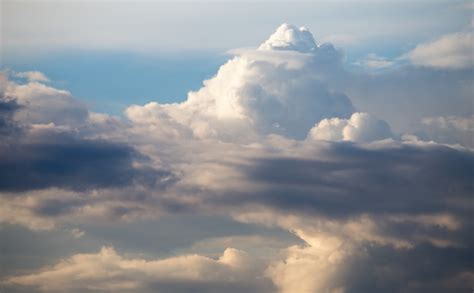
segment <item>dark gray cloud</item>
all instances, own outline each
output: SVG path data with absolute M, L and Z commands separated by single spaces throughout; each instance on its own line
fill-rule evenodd
M 7 191 L 23 191 L 53 187 L 77 190 L 83 190 L 95 188 L 118 187 L 134 183 L 144 184 L 152 187 L 157 179 L 172 175 L 169 172 L 147 168 L 136 168 L 132 166 L 133 160 L 140 157 L 132 148 L 126 145 L 97 140 L 89 140 L 65 136 L 61 136 L 61 140 L 51 143 L 47 142 L 27 143 L 14 143 L 2 148 L 0 155 L 0 190 Z
M 273 158 L 257 159 L 253 165 L 246 170 L 248 179 L 265 184 L 267 191 L 245 199 L 263 203 L 286 210 L 303 210 L 335 216 L 348 216 L 364 213 L 380 214 L 387 213 L 421 213 L 440 212 L 451 209 L 455 200 L 468 200 L 472 195 L 474 188 L 473 178 L 474 164 L 474 154 L 469 151 L 461 151 L 442 146 L 435 146 L 426 148 L 404 145 L 398 147 L 369 150 L 350 143 L 334 143 L 325 152 L 322 159 L 315 160 L 286 158 Z M 457 208 L 458 213 L 464 208 Z
M 472 214 L 473 210 L 472 199 L 474 188 L 474 154 L 470 151 L 458 150 L 439 145 L 424 146 L 406 145 L 369 149 L 350 143 L 331 143 L 315 160 L 288 158 L 268 158 L 255 160 L 253 165 L 244 168 L 249 180 L 263 185 L 263 191 L 227 198 L 232 204 L 255 203 L 275 209 L 284 214 L 295 215 L 301 218 L 322 217 L 331 221 L 345 222 L 366 215 L 374 219 L 379 237 L 406 241 L 416 244 L 411 248 L 406 249 L 387 245 L 360 245 L 360 251 L 349 260 L 334 282 L 342 284 L 350 292 L 454 292 L 471 289 L 474 255 L 471 249 L 474 245 Z M 424 223 L 406 219 L 426 215 L 441 215 L 451 215 L 460 223 L 458 227 L 451 229 L 437 224 L 431 219 Z
M 13 115 L 20 107 L 15 100 L 6 99 L 3 93 L 0 91 L 0 137 L 2 141 L 1 145 L 2 144 L 9 140 L 14 136 L 18 135 L 20 128 L 13 120 Z
M 100 139 L 88 139 L 83 137 L 75 131 L 64 129 L 59 130 L 47 128 L 41 131 L 31 132 L 31 126 L 13 120 L 14 115 L 21 107 L 13 100 L 7 100 L 3 95 L 0 99 L 0 131 L 3 139 L 0 145 L 0 191 L 9 191 L 16 192 L 55 187 L 80 191 L 97 188 L 121 187 L 132 184 L 140 184 L 152 187 L 164 187 L 163 179 L 169 179 L 174 176 L 169 171 L 156 169 L 151 167 L 134 167 L 132 162 L 137 161 L 146 162 L 146 158 L 129 145 Z
M 474 255 L 470 247 L 455 248 L 451 247 L 441 248 L 426 244 L 410 250 L 399 250 L 388 247 L 372 246 L 368 247 L 365 256 L 356 259 L 341 277 L 348 282 L 347 291 L 356 293 L 369 292 L 434 292 L 438 293 L 447 292 L 466 292 L 472 289 L 472 278 L 471 273 L 474 269 L 473 263 Z
M 227 292 L 231 293 L 250 292 L 257 292 L 261 293 L 270 292 L 275 292 L 276 288 L 268 278 L 254 283 L 234 282 L 229 284 L 224 281 L 220 282 L 214 282 L 190 281 L 184 282 L 174 281 L 163 282 L 151 284 L 148 289 L 144 289 L 142 293 L 163 292 L 188 293 L 214 293 Z

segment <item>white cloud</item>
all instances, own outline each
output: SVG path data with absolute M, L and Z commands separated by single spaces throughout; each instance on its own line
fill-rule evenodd
M 364 66 L 371 69 L 381 69 L 391 67 L 396 62 L 387 59 L 383 57 L 377 55 L 373 53 L 372 53 L 367 56 L 365 60 L 358 61 L 356 64 L 359 65 Z
M 17 103 L 21 106 L 15 115 L 15 119 L 23 123 L 32 124 L 47 124 L 51 122 L 57 125 L 67 125 L 75 127 L 84 123 L 88 115 L 88 111 L 85 105 L 74 98 L 69 91 L 58 89 L 37 81 L 37 79 L 32 79 L 28 77 L 29 81 L 26 83 L 16 83 L 8 80 L 7 73 L 1 73 L 5 79 L 0 86 L 4 88 L 4 92 L 5 96 L 15 99 Z M 43 75 L 39 72 L 35 72 L 34 75 Z M 28 76 L 32 75 L 28 73 Z
M 153 102 L 143 106 L 131 106 L 126 111 L 127 117 L 137 125 L 150 125 L 152 131 L 173 137 L 218 138 L 228 141 L 251 141 L 261 135 L 278 134 L 294 138 L 304 138 L 311 127 L 323 118 L 336 117 L 348 117 L 353 111 L 353 107 L 349 99 L 343 94 L 330 91 L 320 77 L 328 67 L 337 67 L 340 61 L 338 52 L 330 45 L 320 46 L 316 45 L 309 31 L 284 24 L 256 51 L 239 51 L 240 55 L 232 59 L 222 66 L 215 77 L 204 82 L 204 86 L 196 92 L 190 92 L 186 101 L 182 103 L 162 105 Z
M 41 72 L 37 71 L 29 71 L 25 72 L 20 72 L 15 74 L 15 76 L 20 78 L 24 78 L 30 81 L 47 82 L 49 82 L 49 78 Z
M 47 292 L 106 291 L 135 292 L 140 289 L 172 291 L 178 291 L 183 289 L 191 290 L 194 286 L 205 292 L 214 286 L 221 286 L 222 290 L 231 291 L 246 288 L 256 292 L 265 288 L 265 281 L 263 277 L 260 263 L 244 252 L 233 248 L 227 248 L 218 259 L 214 259 L 199 255 L 185 255 L 157 260 L 148 260 L 137 258 L 129 258 L 119 255 L 113 247 L 102 247 L 98 253 L 88 254 L 77 254 L 54 265 L 30 274 L 12 277 L 7 279 L 3 284 L 12 285 L 31 286 Z
M 70 230 L 70 232 L 74 238 L 78 239 L 84 236 L 85 235 L 85 231 L 81 230 L 77 228 L 73 228 L 75 229 Z
M 302 217 L 292 214 L 280 213 L 266 209 L 250 211 L 235 215 L 238 220 L 248 223 L 259 223 L 271 226 L 275 225 L 290 230 L 306 243 L 302 245 L 293 245 L 284 250 L 285 259 L 272 262 L 265 272 L 272 280 L 281 292 L 287 293 L 294 292 L 345 292 L 345 288 L 350 285 L 344 277 L 346 273 L 351 271 L 351 266 L 361 259 L 367 258 L 367 254 L 363 247 L 368 243 L 379 246 L 387 246 L 402 251 L 413 249 L 415 240 L 394 237 L 383 233 L 378 227 L 377 220 L 367 216 L 363 216 L 344 221 L 333 220 L 310 216 Z
M 469 68 L 474 65 L 474 53 L 473 49 L 474 39 L 474 34 L 471 32 L 459 32 L 443 36 L 432 42 L 421 44 L 407 54 L 408 58 L 416 65 L 426 66 L 430 67 L 446 69 L 458 69 Z
M 352 248 L 345 244 L 335 237 L 319 236 L 312 239 L 315 243 L 315 245 L 289 247 L 286 251 L 287 256 L 285 260 L 280 262 L 275 263 L 267 269 L 267 275 L 271 277 L 273 281 L 277 286 L 280 292 L 284 293 L 301 292 L 341 292 L 343 288 L 336 279 L 347 259 L 352 253 Z
M 374 117 L 367 113 L 355 113 L 348 119 L 341 119 L 339 118 L 323 119 L 309 131 L 308 138 L 310 139 L 334 141 L 338 141 L 369 142 L 393 137 L 393 136 L 387 123 Z
M 317 50 L 317 46 L 311 33 L 304 27 L 298 28 L 294 26 L 285 23 L 280 26 L 269 38 L 269 39 L 259 46 L 259 50 L 289 50 L 301 52 L 303 53 L 310 52 Z

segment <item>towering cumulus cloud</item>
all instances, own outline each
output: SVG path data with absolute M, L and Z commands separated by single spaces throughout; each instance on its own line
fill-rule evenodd
M 337 117 L 348 118 L 354 109 L 348 97 L 341 93 L 331 91 L 321 79 L 322 67 L 333 62 L 335 67 L 339 61 L 338 52 L 331 46 L 320 46 L 316 45 L 310 32 L 303 28 L 299 29 L 293 26 L 284 24 L 256 51 L 245 51 L 222 66 L 215 77 L 206 81 L 199 91 L 189 93 L 187 100 L 183 103 L 162 105 L 151 103 L 144 106 L 133 106 L 127 109 L 127 115 L 134 123 L 154 125 L 155 129 L 165 134 L 183 137 L 190 136 L 197 138 L 219 138 L 227 141 L 232 140 L 249 141 L 260 135 L 279 134 L 292 138 L 304 138 L 311 127 L 323 118 Z M 174 128 L 170 132 L 169 127 Z
M 284 24 L 256 49 L 239 49 L 199 90 L 189 93 L 185 102 L 171 104 L 149 103 L 145 105 L 131 105 L 125 110 L 126 120 L 90 112 L 67 91 L 52 88 L 39 73 L 15 75 L 30 81 L 22 83 L 4 73 L 0 113 L 0 134 L 9 139 L 0 141 L 0 221 L 25 226 L 35 231 L 74 228 L 75 241 L 81 241 L 100 224 L 99 244 L 87 252 L 76 250 L 59 260 L 45 262 L 46 266 L 13 271 L 2 278 L 1 285 L 9 289 L 51 292 L 195 292 L 445 292 L 470 291 L 474 283 L 472 221 L 474 153 L 468 146 L 427 141 L 412 134 L 398 133 L 381 117 L 357 108 L 331 79 L 344 70 L 341 52 L 330 44 L 318 44 L 307 29 Z M 133 238 L 131 232 L 151 237 L 140 221 L 150 221 L 157 226 L 175 217 L 181 220 L 166 237 L 157 240 L 156 245 L 169 242 L 171 253 L 156 255 L 155 247 L 145 253 L 132 249 L 129 254 L 123 237 Z M 456 128 L 464 134 L 472 132 L 470 121 L 452 115 L 420 119 L 435 134 L 441 129 Z M 445 66 L 446 62 L 420 58 L 443 42 L 415 49 L 412 57 L 423 63 Z M 199 228 L 200 216 L 212 219 L 206 229 Z M 138 228 L 117 230 L 123 222 Z M 211 227 L 227 221 L 223 232 Z M 177 234 L 181 237 L 176 243 L 169 239 Z

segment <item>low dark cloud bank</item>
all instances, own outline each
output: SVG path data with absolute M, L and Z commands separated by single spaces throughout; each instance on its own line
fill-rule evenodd
M 58 132 L 48 129 L 32 134 L 26 126 L 20 124 L 13 119 L 14 114 L 20 107 L 15 101 L 0 97 L 0 132 L 3 142 L 0 146 L 0 191 L 18 192 L 55 187 L 80 191 L 97 188 L 119 187 L 134 184 L 140 184 L 151 187 L 158 187 L 159 180 L 173 176 L 170 172 L 149 167 L 133 167 L 133 161 L 146 161 L 144 157 L 127 144 L 112 142 L 101 139 L 86 139 L 73 131 L 67 130 Z
M 423 213 L 440 212 L 455 206 L 455 200 L 469 201 L 474 190 L 472 175 L 474 168 L 474 154 L 470 151 L 462 151 L 442 146 L 436 146 L 424 148 L 404 145 L 399 147 L 376 149 L 365 149 L 350 143 L 334 143 L 323 155 L 324 159 L 315 160 L 288 158 L 273 158 L 257 159 L 253 165 L 246 170 L 247 177 L 251 180 L 265 184 L 268 191 L 248 198 L 283 209 L 300 209 L 338 216 L 343 215 L 347 216 L 368 212 L 377 214 L 390 213 Z M 464 210 L 462 206 L 456 209 L 460 212 Z

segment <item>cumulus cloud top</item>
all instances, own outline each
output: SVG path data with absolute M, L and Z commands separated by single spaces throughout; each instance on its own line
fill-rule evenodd
M 333 141 L 369 142 L 393 137 L 393 135 L 388 124 L 384 121 L 378 119 L 367 113 L 355 113 L 348 119 L 333 118 L 321 120 L 317 125 L 311 129 L 307 138 L 314 139 Z
M 295 26 L 290 24 L 284 23 L 262 44 L 260 45 L 259 50 L 292 50 L 305 53 L 309 52 L 313 52 L 317 50 L 317 46 L 311 33 L 307 28 L 303 27 L 298 28 Z
M 328 86 L 320 77 L 324 72 L 324 65 L 338 67 L 338 52 L 331 46 L 322 46 L 317 53 L 304 56 L 299 51 L 312 52 L 316 49 L 311 33 L 307 30 L 284 24 L 260 48 L 258 52 L 246 51 L 222 65 L 215 77 L 204 82 L 204 86 L 196 92 L 190 92 L 186 101 L 182 103 L 164 105 L 153 103 L 142 106 L 135 105 L 128 108 L 125 113 L 134 123 L 152 124 L 165 135 L 170 135 L 175 137 L 218 138 L 225 140 L 251 141 L 260 135 L 277 134 L 288 137 L 302 139 L 314 124 L 324 118 L 337 117 L 347 118 L 355 109 L 347 96 L 336 91 L 331 91 Z M 273 50 L 296 50 L 296 54 L 274 54 Z

